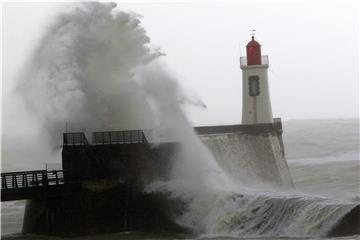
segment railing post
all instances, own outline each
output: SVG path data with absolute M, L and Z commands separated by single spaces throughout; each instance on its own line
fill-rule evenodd
M 58 173 L 59 172 L 55 171 L 56 185 L 59 185 L 58 174 Z
M 48 181 L 47 172 L 43 172 L 42 175 L 42 184 L 43 186 L 47 186 L 48 185 Z
M 13 182 L 13 184 L 12 184 L 14 188 L 18 188 L 17 177 L 18 176 L 14 175 L 12 176 Z
M 7 185 L 6 176 L 2 176 L 2 188 L 7 189 Z
M 22 187 L 26 187 L 25 178 L 25 174 L 22 174 Z
M 144 132 L 142 132 L 142 142 L 145 143 L 148 141 L 146 140 Z
M 17 188 L 19 188 L 20 182 L 20 178 L 19 180 L 20 175 L 15 175 L 16 180 L 16 184 Z
M 37 188 L 39 185 L 38 177 L 37 173 L 34 173 L 35 177 L 35 181 Z
M 29 187 L 29 184 L 26 172 L 24 175 L 25 179 L 25 187 Z
M 35 181 L 35 177 L 33 172 L 32 174 L 32 185 L 34 185 Z
M 63 183 L 66 184 L 67 184 L 67 182 L 68 174 L 64 172 L 66 171 L 62 170 L 61 173 L 62 171 L 62 175 Z

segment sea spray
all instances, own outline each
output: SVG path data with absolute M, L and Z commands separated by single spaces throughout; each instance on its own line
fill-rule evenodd
M 152 129 L 155 133 L 168 129 L 173 137 L 179 144 L 179 150 L 175 157 L 171 181 L 161 184 L 168 190 L 187 198 L 192 201 L 200 190 L 204 193 L 216 191 L 226 185 L 227 178 L 212 156 L 197 137 L 189 123 L 181 108 L 181 103 L 190 103 L 204 107 L 201 101 L 188 98 L 177 82 L 158 65 L 145 66 L 163 54 L 158 50 L 151 48 L 149 44 L 150 39 L 142 27 L 136 14 L 118 11 L 114 3 L 79 3 L 71 10 L 60 15 L 54 22 L 39 44 L 18 85 L 17 91 L 21 94 L 28 109 L 30 109 L 48 131 L 53 140 L 49 147 L 60 146 L 59 137 L 67 122 L 81 122 L 85 123 L 78 131 L 138 129 Z M 176 190 L 172 189 L 176 184 Z
M 231 186 L 231 182 L 210 153 L 197 136 L 187 119 L 178 100 L 183 98 L 181 89 L 176 81 L 168 74 L 158 67 L 150 66 L 140 73 L 138 77 L 142 80 L 141 90 L 145 92 L 156 111 L 156 116 L 158 116 L 158 124 L 154 130 L 162 132 L 166 128 L 168 135 L 172 136 L 172 140 L 177 142 L 179 146 L 173 160 L 174 164 L 171 174 L 171 180 L 164 182 L 153 182 L 147 186 L 146 191 L 151 192 L 165 192 L 170 193 L 171 197 L 180 199 L 187 203 L 188 210 L 178 218 L 178 223 L 192 229 L 197 232 L 203 232 L 202 224 L 190 225 L 189 221 L 194 223 L 194 219 L 189 219 L 198 207 L 201 204 L 204 211 L 208 211 L 213 201 L 208 202 L 221 191 Z
M 150 40 L 141 26 L 137 15 L 118 11 L 112 3 L 103 4 L 99 3 L 83 3 L 78 5 L 70 11 L 60 15 L 43 38 L 38 47 L 18 86 L 18 91 L 22 96 L 27 107 L 31 109 L 53 138 L 52 145 L 59 145 L 58 140 L 66 122 L 84 122 L 82 129 L 93 130 L 152 129 L 153 135 L 167 129 L 172 137 L 179 143 L 179 150 L 176 154 L 172 171 L 172 180 L 165 183 L 152 183 L 152 187 L 161 185 L 179 197 L 186 198 L 190 201 L 199 200 L 196 196 L 201 192 L 202 196 L 222 189 L 227 183 L 227 178 L 207 149 L 203 145 L 194 132 L 181 108 L 181 104 L 187 103 L 204 106 L 201 101 L 188 97 L 178 83 L 156 63 L 144 67 L 161 55 L 160 51 L 152 49 L 149 44 Z
M 81 126 L 85 128 L 100 129 L 104 130 L 113 129 L 137 129 L 152 121 L 144 96 L 140 94 L 137 82 L 133 80 L 134 69 L 151 61 L 162 54 L 158 50 L 151 49 L 148 45 L 150 40 L 141 26 L 137 15 L 116 10 L 116 4 L 110 3 L 79 3 L 71 10 L 60 15 L 54 22 L 39 44 L 16 89 L 22 96 L 26 104 L 54 137 L 55 142 L 59 138 L 58 133 L 64 129 L 66 122 L 87 122 L 90 126 Z
M 122 12 L 117 10 L 114 3 L 98 3 L 92 2 L 67 5 L 59 15 L 51 20 L 44 35 L 37 45 L 27 63 L 19 74 L 14 91 L 6 107 L 9 110 L 3 118 L 4 126 L 3 138 L 4 149 L 3 163 L 8 171 L 15 171 L 14 166 L 21 166 L 22 170 L 42 169 L 46 163 L 61 163 L 62 132 L 67 131 L 80 131 L 132 129 L 138 129 L 146 124 L 151 125 L 151 112 L 147 112 L 148 107 L 144 97 L 139 93 L 137 83 L 133 79 L 134 69 L 149 62 L 162 54 L 158 49 L 149 45 L 150 40 L 145 31 L 141 26 L 139 18 L 136 14 Z M 85 123 L 75 129 L 70 123 Z M 142 116 L 133 116 L 138 113 Z

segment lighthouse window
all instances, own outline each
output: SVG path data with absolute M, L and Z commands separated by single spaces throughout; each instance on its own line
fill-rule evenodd
M 249 95 L 252 96 L 259 96 L 260 92 L 259 77 L 260 76 L 250 76 L 248 77 L 249 85 Z

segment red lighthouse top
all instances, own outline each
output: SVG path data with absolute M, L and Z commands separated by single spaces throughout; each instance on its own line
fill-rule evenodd
M 246 46 L 247 61 L 247 65 L 261 65 L 261 46 L 258 42 L 254 40 L 254 36 L 252 36 L 252 39 Z

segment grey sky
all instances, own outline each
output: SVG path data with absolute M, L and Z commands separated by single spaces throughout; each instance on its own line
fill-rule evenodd
M 358 36 L 358 11 L 354 1 L 340 1 L 291 1 L 291 4 L 286 1 L 240 1 L 236 3 L 119 3 L 118 8 L 126 10 L 132 10 L 143 16 L 142 22 L 154 46 L 160 47 L 167 55 L 161 61 L 186 88 L 201 98 L 208 108 L 204 110 L 193 107 L 186 108 L 189 117 L 195 125 L 240 123 L 242 99 L 241 72 L 239 65 L 240 52 L 244 55 L 246 43 L 250 40 L 250 29 L 255 28 L 257 40 L 262 44 L 263 55 L 269 55 L 270 61 L 269 75 L 270 91 L 274 116 L 287 119 L 322 118 L 357 118 L 359 113 Z M 12 102 L 8 95 L 12 88 L 17 74 L 30 55 L 38 40 L 51 22 L 52 18 L 61 8 L 62 4 L 38 3 L 5 3 L 3 11 L 3 100 Z

